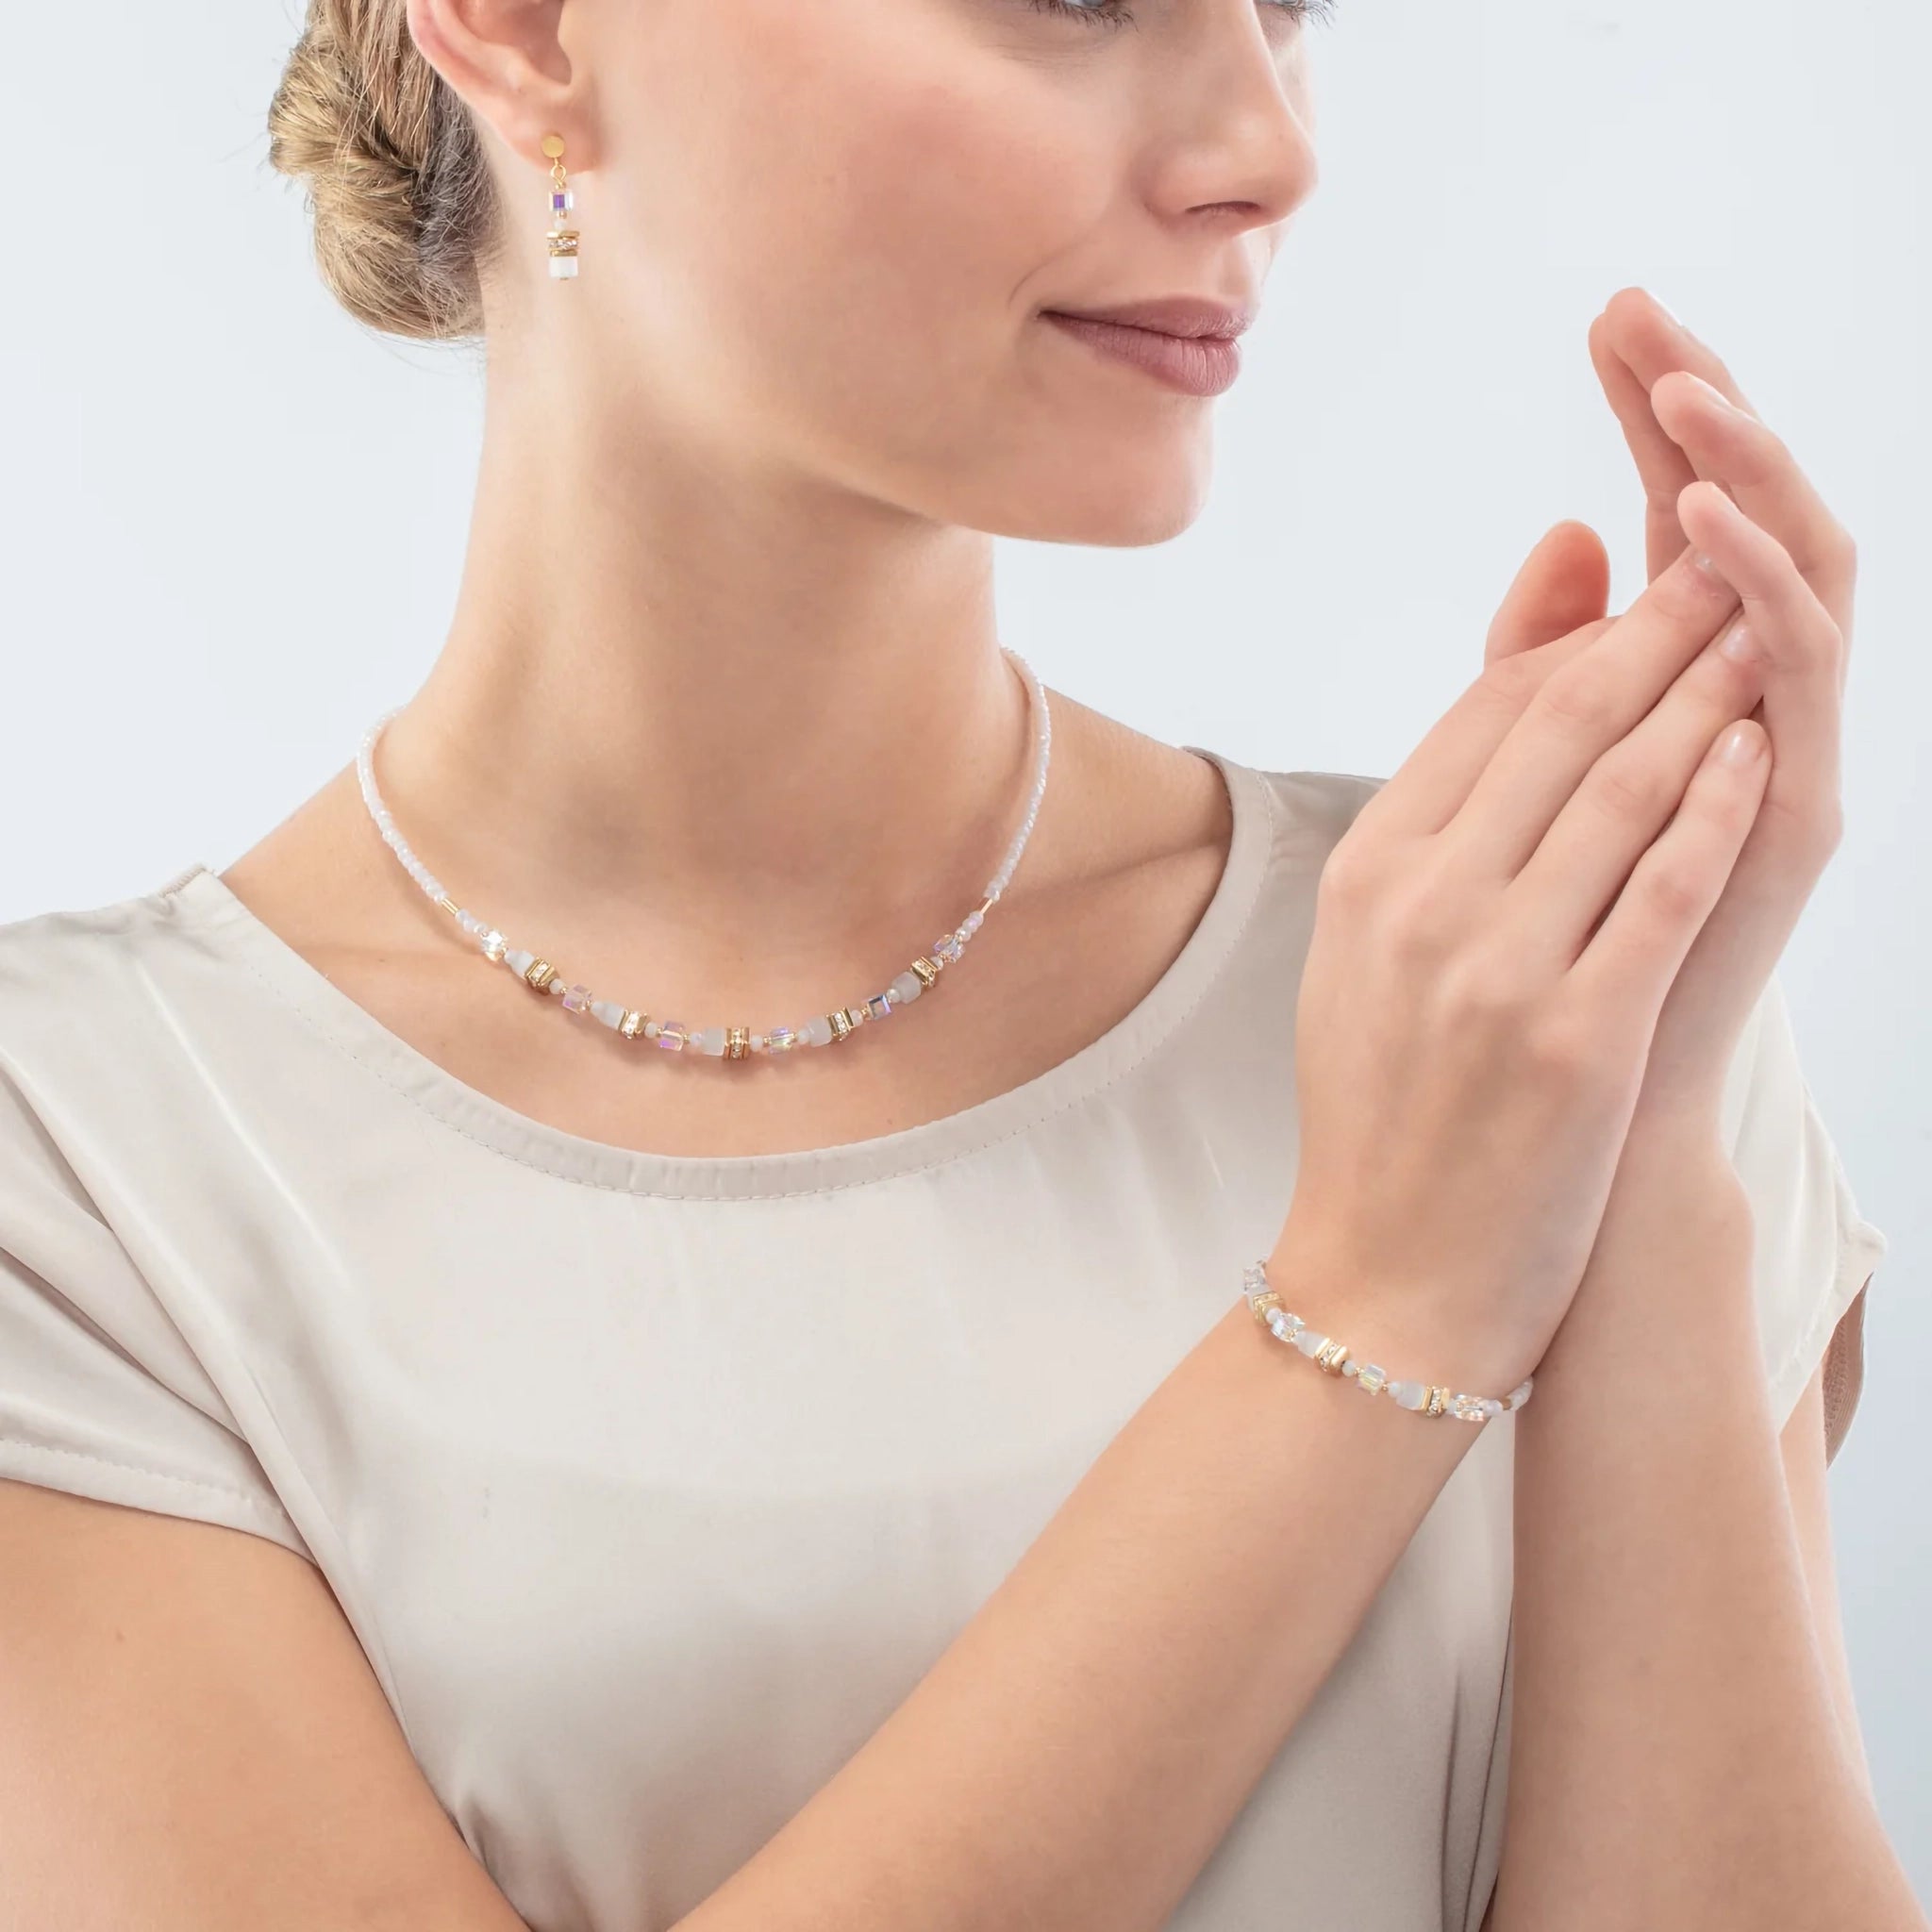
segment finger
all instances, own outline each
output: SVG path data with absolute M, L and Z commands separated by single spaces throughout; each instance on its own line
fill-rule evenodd
M 1672 368 L 1656 377 L 1649 397 L 1657 421 L 1681 447 L 1698 478 L 1717 482 L 1752 522 L 1781 544 L 1841 629 L 1849 629 L 1855 569 L 1851 537 L 1830 511 L 1783 441 L 1754 414 L 1737 408 L 1716 389 L 1690 371 Z
M 1676 498 L 1697 475 L 1685 454 L 1657 419 L 1650 401 L 1649 386 L 1635 374 L 1619 344 L 1626 340 L 1629 325 L 1624 319 L 1630 299 L 1642 291 L 1622 291 L 1590 326 L 1588 341 L 1591 360 L 1637 469 L 1644 498 L 1647 578 L 1655 580 L 1685 548 L 1687 541 L 1676 517 Z
M 1567 519 L 1553 526 L 1536 544 L 1517 573 L 1493 617 L 1486 638 L 1486 663 L 1564 638 L 1587 624 L 1602 620 L 1607 614 L 1610 578 L 1608 556 L 1601 538 L 1588 524 Z
M 1559 971 L 1572 965 L 1639 860 L 1666 826 L 1722 728 L 1749 715 L 1764 694 L 1764 659 L 1756 654 L 1740 659 L 1725 649 L 1740 628 L 1733 625 L 1697 655 L 1659 701 L 1624 738 L 1596 758 L 1504 893 L 1499 917 L 1509 955 L 1534 954 Z
M 1783 547 L 1716 487 L 1701 483 L 1687 491 L 1682 513 L 1697 545 L 1740 592 L 1745 625 L 1765 653 L 1763 717 L 1776 749 L 1776 760 L 1746 863 L 1756 864 L 1758 848 L 1781 883 L 1793 868 L 1821 867 L 1838 836 L 1841 776 L 1841 694 L 1845 655 L 1840 627 Z
M 1550 676 L 1593 645 L 1615 623 L 1607 617 L 1548 643 L 1492 659 L 1391 775 L 1371 796 L 1357 815 L 1369 825 L 1394 836 L 1433 834 L 1441 828 L 1467 796 L 1473 779 Z
M 1646 544 L 1651 576 L 1655 576 L 1689 540 L 1674 510 L 1676 499 L 1691 480 L 1712 480 L 1727 488 L 1746 513 L 1786 546 L 1849 637 L 1857 559 L 1850 535 L 1824 502 L 1786 444 L 1768 428 L 1722 359 L 1640 287 L 1614 294 L 1591 329 L 1591 355 L 1639 469 L 1646 499 Z
M 1722 893 L 1750 833 L 1766 788 L 1770 742 L 1762 726 L 1747 719 L 1724 728 L 1694 773 L 1674 819 L 1643 855 L 1569 973 L 1569 986 L 1585 1012 L 1649 1021 L 1653 1028 L 1680 966 Z M 1735 741 L 1749 754 L 1740 761 L 1725 755 Z
M 1598 758 L 1631 732 L 1738 608 L 1738 595 L 1725 578 L 1702 566 L 1696 554 L 1687 549 L 1588 650 L 1548 676 L 1491 755 L 1469 775 L 1468 794 L 1442 829 L 1452 855 L 1476 874 L 1503 886 L 1518 874 Z

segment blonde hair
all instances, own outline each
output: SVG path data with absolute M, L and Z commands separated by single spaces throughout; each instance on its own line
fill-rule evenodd
M 330 291 L 357 318 L 383 332 L 424 340 L 463 339 L 483 333 L 480 270 L 500 242 L 497 197 L 475 125 L 466 106 L 418 50 L 408 30 L 405 0 L 308 0 L 305 31 L 291 53 L 269 110 L 270 165 L 307 185 L 316 262 Z

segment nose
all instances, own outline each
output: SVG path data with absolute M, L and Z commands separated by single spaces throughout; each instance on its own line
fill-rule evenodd
M 1206 9 L 1157 85 L 1164 97 L 1159 109 L 1173 133 L 1161 198 L 1170 209 L 1193 221 L 1217 220 L 1235 232 L 1280 224 L 1313 192 L 1319 179 L 1306 52 L 1299 36 L 1285 45 L 1273 44 L 1250 0 L 1240 0 L 1238 26 Z

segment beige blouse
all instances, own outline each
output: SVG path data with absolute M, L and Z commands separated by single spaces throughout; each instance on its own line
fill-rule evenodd
M 1321 864 L 1376 779 L 1254 768 L 1192 746 L 1218 765 L 1233 796 L 1233 847 L 1211 904 L 1158 985 L 1101 1038 L 1033 1079 L 957 1113 L 855 1143 L 747 1158 L 665 1157 L 603 1144 L 535 1121 L 465 1085 L 387 1029 L 266 927 L 202 864 L 139 896 L 0 925 L 0 1475 L 265 1536 L 320 1567 L 354 1627 L 424 1773 L 465 1839 L 535 1932 L 643 1932 L 674 1924 L 747 1860 L 904 1699 L 1141 1403 L 1240 1293 L 1241 1266 L 1271 1246 L 1287 1208 L 1296 1159 L 1292 1019 Z M 1171 1922 L 1175 1932 L 1475 1931 L 1494 1880 L 1507 1762 L 1513 1418 L 1482 1427 L 1336 1667 Z M 1887 1243 L 1860 1213 L 1803 1078 L 1775 980 L 1743 1038 L 1727 1088 L 1724 1124 L 1756 1209 L 1763 1373 L 1785 1417 Z

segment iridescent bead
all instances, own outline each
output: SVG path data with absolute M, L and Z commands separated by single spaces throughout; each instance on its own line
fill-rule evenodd
M 480 942 L 484 955 L 493 962 L 499 962 L 504 959 L 508 949 L 508 943 L 501 932 L 491 929 L 481 935 Z
M 765 1036 L 768 1051 L 774 1053 L 789 1051 L 799 1043 L 797 1033 L 791 1027 L 782 1025 L 774 1028 Z
M 1380 1391 L 1387 1385 L 1388 1379 L 1385 1370 L 1374 1364 L 1361 1364 L 1357 1371 L 1357 1379 L 1361 1388 L 1372 1393 Z
M 565 1010 L 575 1012 L 585 1011 L 589 1007 L 591 996 L 589 989 L 581 983 L 573 983 L 562 996 Z
M 656 1036 L 657 1044 L 665 1051 L 679 1051 L 684 1047 L 687 1030 L 684 1023 L 674 1021 L 658 1022 L 658 1030 Z
M 891 1000 L 888 994 L 881 993 L 871 996 L 864 1003 L 869 1018 L 874 1019 L 884 1019 L 890 1015 L 891 1008 Z

